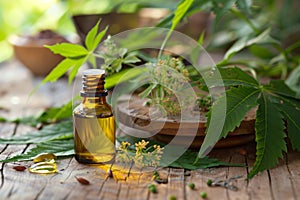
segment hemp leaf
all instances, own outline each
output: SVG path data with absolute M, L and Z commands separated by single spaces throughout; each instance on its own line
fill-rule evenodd
M 202 145 L 195 163 L 197 162 L 199 158 L 203 157 L 208 150 L 222 137 L 226 137 L 228 133 L 238 126 L 247 112 L 258 104 L 255 127 L 256 133 L 256 160 L 253 167 L 247 178 L 251 178 L 259 172 L 271 168 L 275 166 L 279 158 L 283 158 L 283 152 L 287 151 L 285 139 L 286 135 L 291 141 L 293 149 L 298 150 L 300 149 L 299 141 L 300 137 L 299 133 L 300 131 L 299 121 L 300 117 L 300 100 L 296 95 L 282 80 L 278 81 L 272 81 L 268 84 L 262 85 L 248 74 L 235 67 L 236 68 L 218 68 L 223 80 L 223 86 L 230 88 L 225 93 L 215 101 L 211 107 L 213 112 L 219 117 L 225 118 L 225 122 L 220 132 L 216 133 L 220 127 L 211 126 L 211 110 L 208 114 L 207 131 L 205 139 Z M 216 73 L 208 72 L 213 80 L 218 78 Z M 224 107 L 219 106 L 225 103 L 226 107 L 225 116 L 218 114 L 223 112 Z M 284 122 L 287 122 L 288 134 L 285 133 Z
M 4 138 L 0 138 L 0 144 L 12 144 L 16 145 L 17 144 L 26 144 L 39 143 L 57 139 L 68 139 L 73 138 L 73 124 L 71 120 L 67 120 L 56 124 L 52 124 L 44 127 L 42 130 L 29 132 L 21 135 Z
M 7 158 L 8 159 L 0 160 L 0 162 L 4 163 L 22 161 L 33 160 L 36 156 L 42 153 L 52 153 L 56 155 L 58 157 L 63 157 L 70 156 L 74 155 L 74 140 L 72 139 L 66 139 L 60 140 L 62 139 L 56 139 L 58 140 L 53 140 L 45 142 L 38 143 L 38 144 L 27 152 L 26 153 Z
M 73 112 L 72 106 L 73 100 L 77 98 L 76 96 L 75 98 L 70 101 L 67 103 L 59 107 L 51 107 L 47 109 L 44 111 L 37 113 L 36 115 L 19 118 L 13 119 L 8 119 L 0 116 L 0 121 L 3 122 L 10 122 L 23 124 L 36 127 L 39 123 L 46 124 L 52 123 L 72 117 L 72 110 Z

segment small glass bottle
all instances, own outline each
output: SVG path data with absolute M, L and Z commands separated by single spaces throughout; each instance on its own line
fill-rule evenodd
M 83 72 L 82 80 L 83 86 L 80 94 L 82 98 L 82 103 L 75 108 L 73 112 L 74 134 L 74 141 L 75 157 L 78 162 L 90 164 L 107 163 L 113 160 L 115 155 L 115 123 L 113 113 L 111 106 L 107 104 L 106 100 L 107 92 L 104 88 L 105 78 L 105 70 L 97 69 L 90 69 Z

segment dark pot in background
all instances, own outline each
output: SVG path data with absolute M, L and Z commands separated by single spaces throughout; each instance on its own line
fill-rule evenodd
M 83 42 L 86 35 L 91 28 L 96 24 L 99 19 L 102 19 L 98 30 L 103 30 L 109 24 L 109 29 L 107 34 L 114 35 L 121 32 L 132 29 L 140 27 L 153 27 L 157 23 L 170 12 L 166 9 L 150 8 L 142 8 L 139 12 L 133 13 L 119 13 L 113 12 L 105 14 L 76 15 L 71 18 L 73 18 L 73 22 L 76 28 L 77 32 Z M 190 16 L 187 22 L 181 23 L 176 30 L 185 34 L 197 40 L 203 31 L 209 31 L 209 27 L 212 21 L 209 13 L 204 13 L 200 12 Z
M 109 30 L 108 30 L 107 34 L 113 35 L 130 29 L 137 28 L 138 26 L 138 14 L 134 13 L 133 14 L 110 12 L 112 13 L 102 14 L 77 15 L 73 16 L 73 22 L 75 26 L 77 32 L 82 42 L 83 41 L 84 41 L 87 34 L 92 27 L 101 19 L 101 22 L 99 26 L 99 31 L 105 29 L 106 26 L 109 26 Z M 106 36 L 103 37 L 106 38 Z

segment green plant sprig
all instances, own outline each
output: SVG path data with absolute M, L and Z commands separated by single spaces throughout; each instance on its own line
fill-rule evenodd
M 99 33 L 97 33 L 100 22 L 99 20 L 97 23 L 88 33 L 85 40 L 85 44 L 86 48 L 80 45 L 76 44 L 64 43 L 58 44 L 51 46 L 44 46 L 50 49 L 53 53 L 61 55 L 66 58 L 56 66 L 46 77 L 41 83 L 42 84 L 49 82 L 54 82 L 63 75 L 70 69 L 71 69 L 69 77 L 69 84 L 74 79 L 79 69 L 82 65 L 88 61 L 90 61 L 95 68 L 96 62 L 95 57 L 93 53 L 100 43 L 107 31 L 108 27 L 107 27 Z

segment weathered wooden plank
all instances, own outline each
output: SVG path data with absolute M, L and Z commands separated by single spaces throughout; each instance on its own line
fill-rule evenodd
M 292 187 L 295 199 L 299 200 L 300 198 L 300 153 L 298 152 L 290 152 L 287 156 L 287 167 L 289 174 L 288 178 L 291 180 L 291 187 Z
M 16 126 L 16 124 L 12 123 L 0 123 L 0 138 L 4 138 L 8 136 L 12 136 L 15 132 Z M 9 145 L 4 144 L 0 144 L 0 158 L 1 160 L 6 158 L 8 156 L 3 153 L 7 147 Z
M 120 184 L 114 180 L 112 179 L 107 179 L 104 183 L 101 189 L 99 196 L 100 199 L 109 199 L 113 200 L 118 199 L 119 192 L 120 188 Z
M 186 177 L 186 186 L 185 195 L 186 199 L 199 199 L 200 197 L 200 191 L 205 191 L 206 185 L 205 186 L 205 181 L 202 172 L 199 170 L 189 171 L 189 176 Z M 190 183 L 196 184 L 194 189 L 189 188 L 188 185 Z
M 294 200 L 296 198 L 293 190 L 292 183 L 290 179 L 290 175 L 284 160 L 280 160 L 278 164 L 276 167 L 270 170 L 269 169 L 270 177 L 271 190 L 273 194 L 274 195 L 272 195 L 275 200 L 284 199 L 290 200 Z
M 18 165 L 22 165 L 28 167 L 32 164 L 29 162 L 20 162 L 14 163 L 3 164 L 3 178 L 2 187 L 0 188 L 0 192 L 1 196 L 5 199 L 24 199 L 30 196 L 35 198 L 38 194 L 44 187 L 46 183 L 49 176 L 43 177 L 38 177 L 26 170 L 22 172 L 16 171 L 13 168 L 13 166 Z M 6 149 L 0 154 L 9 157 L 23 153 L 27 149 L 28 145 L 8 145 Z M 24 134 L 24 133 L 33 129 L 30 127 L 19 125 L 16 130 L 16 135 Z
M 74 191 L 75 185 L 79 184 L 76 180 L 74 176 L 73 174 L 72 176 L 72 171 L 76 169 L 77 165 L 77 162 L 73 160 L 75 159 L 69 158 L 67 159 L 57 160 L 58 173 L 54 174 L 47 182 L 47 183 L 44 188 L 38 195 L 38 199 L 65 199 Z
M 249 180 L 247 189 L 251 200 L 266 200 L 274 198 L 272 196 L 269 176 L 267 171 L 265 171 L 260 173 L 254 177 L 250 180 Z M 246 162 L 247 163 L 249 167 L 248 171 L 249 171 L 253 168 L 252 167 L 254 164 L 256 156 L 255 155 L 255 143 L 251 143 L 253 144 L 249 144 L 246 148 L 247 153 Z
M 131 169 L 128 179 L 126 182 L 129 184 L 129 190 L 127 195 L 127 199 L 140 200 L 138 199 L 145 200 L 149 198 L 149 197 L 148 184 L 152 182 L 152 176 L 153 172 L 146 169 L 140 168 L 133 166 Z
M 153 180 L 152 183 L 153 185 L 154 183 L 157 189 L 157 193 L 153 194 L 154 193 L 149 194 L 149 199 L 152 200 L 168 199 L 170 195 L 168 190 L 169 180 L 169 176 L 170 170 L 169 168 L 165 168 L 158 170 L 158 173 L 161 179 L 166 180 L 168 181 L 168 183 L 166 184 L 156 184 Z M 152 173 L 148 175 L 151 176 L 153 176 L 153 173 Z
M 237 177 L 241 176 L 241 177 L 232 181 L 232 184 L 238 188 L 238 189 L 239 190 L 235 191 L 228 189 L 227 191 L 228 199 L 235 200 L 245 200 L 250 199 L 250 197 L 247 190 L 248 182 L 246 181 L 247 175 L 247 171 L 246 167 L 229 167 L 228 166 L 227 179 L 230 178 Z M 244 151 L 244 148 L 238 149 L 237 148 L 230 152 L 232 152 L 230 158 L 230 162 L 235 163 L 240 163 L 245 165 L 246 166 L 248 164 L 244 161 L 246 160 L 246 155 L 242 155 L 244 154 L 243 149 Z
M 170 195 L 176 196 L 177 199 L 184 199 L 185 193 L 185 180 L 184 169 L 180 169 L 170 168 L 168 180 L 168 187 L 167 185 L 168 191 L 168 196 L 172 196 Z
M 191 172 L 191 177 L 190 175 L 189 182 L 195 183 L 195 188 L 196 189 L 192 190 L 191 189 L 186 187 L 186 199 L 201 199 L 200 197 L 200 193 L 202 192 L 206 192 L 208 196 L 209 199 L 226 199 L 226 189 L 219 187 L 211 187 L 207 186 L 207 180 L 212 179 L 210 180 L 218 179 L 216 178 L 224 179 L 226 176 L 225 168 L 213 168 L 215 169 L 196 170 Z

